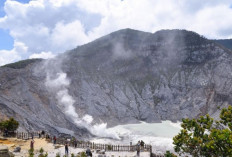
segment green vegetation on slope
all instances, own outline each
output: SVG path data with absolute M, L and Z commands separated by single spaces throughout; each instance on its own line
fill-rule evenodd
M 19 69 L 24 68 L 30 64 L 38 61 L 41 61 L 43 59 L 28 59 L 26 60 L 22 60 L 14 63 L 8 64 L 7 64 L 1 67 L 6 67 L 15 69 Z

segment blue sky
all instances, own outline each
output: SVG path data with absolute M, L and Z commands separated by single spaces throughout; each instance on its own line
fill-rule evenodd
M 187 29 L 198 33 L 210 39 L 225 39 L 232 38 L 232 15 L 231 0 L 203 0 L 181 0 L 179 1 L 173 0 L 99 0 L 35 0 L 31 1 L 27 0 L 0 0 L 0 65 L 17 61 L 21 59 L 34 58 L 51 58 L 58 54 L 74 48 L 79 45 L 85 44 L 105 35 L 120 29 L 129 28 L 149 32 L 155 32 L 162 29 Z M 7 13 L 4 12 L 4 7 L 7 8 Z
M 0 30 L 0 44 L 1 42 L 0 47 L 0 49 L 4 49 L 9 50 L 13 48 L 13 38 L 9 35 L 9 31 L 1 29 Z M 4 10 L 4 6 L 5 0 L 1 0 L 0 3 L 0 17 L 6 16 L 5 15 Z
M 0 49 L 4 49 L 9 50 L 13 48 L 13 38 L 9 35 L 9 31 L 7 30 L 0 29 L 0 41 L 1 45 L 0 43 Z
M 10 30 L 1 29 L 0 27 L 0 51 L 1 49 L 8 50 L 9 50 L 13 48 L 13 41 L 14 39 L 10 36 L 9 31 Z M 4 8 L 4 4 L 6 0 L 0 0 L 0 17 L 4 17 L 5 15 Z M 19 2 L 23 3 L 27 3 L 31 0 L 16 0 Z

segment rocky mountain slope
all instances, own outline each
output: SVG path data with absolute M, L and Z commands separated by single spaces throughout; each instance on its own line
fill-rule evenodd
M 85 45 L 80 46 L 61 55 L 51 60 L 35 60 L 21 64 L 11 64 L 0 68 L 0 113 L 9 116 L 13 116 L 20 120 L 22 128 L 32 128 L 36 129 L 47 128 L 52 131 L 67 132 L 65 129 L 77 132 L 80 136 L 88 132 L 74 124 L 76 116 L 71 117 L 71 114 L 78 114 L 79 119 L 83 117 L 87 114 L 93 117 L 93 123 L 107 122 L 109 126 L 127 123 L 135 123 L 139 121 L 154 122 L 158 122 L 162 120 L 169 120 L 176 121 L 187 117 L 191 118 L 208 113 L 213 114 L 223 105 L 225 106 L 231 102 L 232 82 L 232 54 L 230 50 L 193 32 L 182 30 L 165 30 L 159 31 L 153 34 L 129 29 L 124 29 L 110 34 Z M 68 109 L 65 105 L 70 105 L 74 107 Z

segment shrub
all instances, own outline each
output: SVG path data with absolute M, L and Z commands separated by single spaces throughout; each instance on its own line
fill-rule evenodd
M 171 151 L 166 151 L 165 156 L 166 157 L 177 157 L 177 156 L 170 152 Z
M 44 151 L 43 148 L 40 148 L 39 153 L 40 151 L 40 153 L 38 157 L 47 157 L 48 156 L 47 151 L 44 155 Z
M 87 157 L 87 156 L 85 152 L 81 152 L 81 153 L 76 156 L 78 157 Z
M 34 157 L 34 149 L 29 149 L 28 151 L 29 157 Z
M 81 152 L 81 157 L 87 157 L 86 153 L 85 152 Z
M 57 152 L 56 157 L 60 157 L 60 153 L 58 153 Z
M 43 148 L 40 148 L 39 152 L 41 153 L 39 154 L 43 154 L 44 151 Z
M 221 110 L 220 119 L 222 120 L 218 121 L 214 121 L 209 115 L 203 116 L 197 119 L 183 119 L 181 125 L 182 129 L 180 133 L 173 138 L 174 150 L 180 155 L 184 155 L 184 156 L 188 155 L 195 156 L 205 156 L 209 157 L 214 156 L 220 157 L 225 156 L 232 156 L 232 107 L 230 106 L 227 108 L 225 108 Z
M 17 121 L 13 118 L 9 118 L 11 119 L 5 120 L 0 122 L 0 128 L 2 131 L 6 129 L 9 131 L 13 131 L 17 130 L 17 129 L 19 125 L 18 121 Z

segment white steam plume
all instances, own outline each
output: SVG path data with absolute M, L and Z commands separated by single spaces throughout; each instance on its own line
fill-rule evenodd
M 113 59 L 117 60 L 118 59 L 129 59 L 134 56 L 133 55 L 133 54 L 131 50 L 126 50 L 124 45 L 121 43 L 116 43 L 115 45 L 114 43 L 113 52 Z
M 93 134 L 100 137 L 105 137 L 117 139 L 120 139 L 117 133 L 108 129 L 107 130 L 107 125 L 106 123 L 91 125 L 91 124 L 93 120 L 92 116 L 88 115 L 83 116 L 83 118 L 80 118 L 75 110 L 75 109 L 74 105 L 75 101 L 72 96 L 68 93 L 68 88 L 70 84 L 69 78 L 68 80 L 67 75 L 67 74 L 63 72 L 62 72 L 55 74 L 58 75 L 54 78 L 52 78 L 48 72 L 45 84 L 48 89 L 49 90 L 53 92 L 55 91 L 56 93 L 56 98 L 58 102 L 58 105 L 66 115 L 70 117 L 74 122 L 76 124 L 81 127 L 85 127 L 86 128 Z

